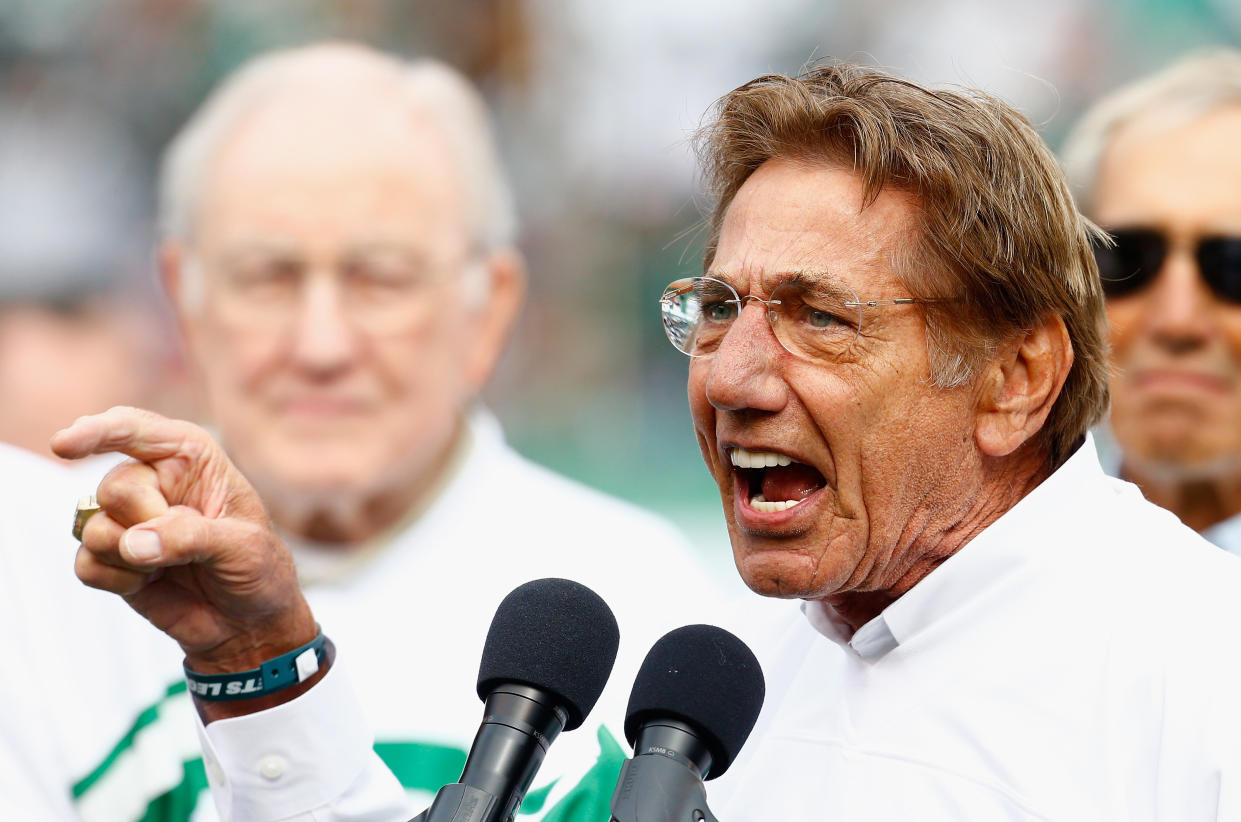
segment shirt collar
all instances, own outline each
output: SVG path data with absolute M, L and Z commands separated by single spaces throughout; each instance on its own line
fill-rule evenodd
M 1202 536 L 1210 542 L 1231 553 L 1241 556 L 1241 513 L 1213 525 L 1203 531 Z
M 1057 522 L 1074 503 L 1084 499 L 1083 489 L 1104 477 L 1092 435 L 1087 434 L 1083 444 L 1052 474 L 1004 514 L 874 618 L 853 632 L 830 604 L 821 600 L 803 602 L 802 609 L 813 629 L 867 661 L 876 661 L 958 609 L 970 607 L 980 596 L 984 596 L 989 583 L 1019 571 L 1024 566 L 1039 559 L 1041 552 L 1026 550 L 1038 529 L 1031 524 Z
M 282 537 L 294 558 L 300 583 L 305 587 L 342 580 L 368 565 L 390 547 L 397 538 L 413 527 L 436 502 L 453 492 L 453 487 L 461 483 L 471 464 L 478 459 L 479 454 L 493 449 L 504 442 L 501 426 L 492 413 L 477 402 L 467 413 L 459 435 L 447 462 L 431 488 L 395 523 L 384 531 L 363 543 L 345 546 L 307 540 L 292 534 L 283 533 Z

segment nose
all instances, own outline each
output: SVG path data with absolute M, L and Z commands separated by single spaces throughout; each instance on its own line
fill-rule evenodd
M 335 278 L 327 272 L 307 273 L 301 303 L 295 322 L 293 349 L 293 359 L 300 368 L 316 376 L 330 375 L 346 369 L 353 360 L 359 343 L 356 330 L 348 318 L 341 289 Z
M 776 412 L 784 406 L 788 398 L 788 388 L 779 372 L 778 365 L 787 354 L 776 338 L 767 318 L 766 307 L 762 302 L 744 302 L 739 315 L 710 359 L 706 388 L 707 399 L 716 410 Z
M 1196 262 L 1189 250 L 1174 248 L 1169 255 L 1148 296 L 1146 310 L 1146 326 L 1152 340 L 1169 353 L 1186 353 L 1205 345 L 1212 333 L 1214 325 L 1214 297 L 1200 275 Z

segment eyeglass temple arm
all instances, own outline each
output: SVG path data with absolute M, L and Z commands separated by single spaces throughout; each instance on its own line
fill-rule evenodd
M 880 299 L 854 302 L 850 301 L 843 303 L 847 307 L 872 307 L 890 305 L 915 304 L 926 301 L 915 298 L 896 298 L 894 299 Z

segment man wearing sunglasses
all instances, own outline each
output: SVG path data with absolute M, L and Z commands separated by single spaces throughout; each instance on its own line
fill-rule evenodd
M 1113 242 L 1095 245 L 1110 320 L 1113 365 L 1110 428 L 1116 443 L 1108 468 L 1139 485 L 1147 498 L 1166 508 L 1222 548 L 1241 554 L 1241 109 L 1241 52 L 1217 52 L 1192 57 L 1116 92 L 1094 105 L 1065 144 L 1065 164 L 1085 212 L 1110 234 Z

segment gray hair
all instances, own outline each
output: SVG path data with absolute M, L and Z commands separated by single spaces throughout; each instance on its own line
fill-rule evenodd
M 1103 156 L 1112 138 L 1124 127 L 1150 114 L 1159 113 L 1161 126 L 1172 127 L 1198 116 L 1221 105 L 1241 103 L 1241 52 L 1229 49 L 1214 49 L 1187 57 L 1158 72 L 1123 87 L 1102 98 L 1086 112 L 1066 139 L 1061 151 L 1062 162 L 1073 190 L 1083 210 L 1089 211 Z
M 160 185 L 160 229 L 163 237 L 191 238 L 204 176 L 213 154 L 230 131 L 252 109 L 292 85 L 317 81 L 325 60 L 366 67 L 399 80 L 407 94 L 408 104 L 440 128 L 454 152 L 466 191 L 473 243 L 479 251 L 493 251 L 515 243 L 516 221 L 513 198 L 495 143 L 485 102 L 467 79 L 449 66 L 427 59 L 407 62 L 362 46 L 344 43 L 326 43 L 270 53 L 250 61 L 224 81 L 187 122 L 168 147 L 163 157 Z

